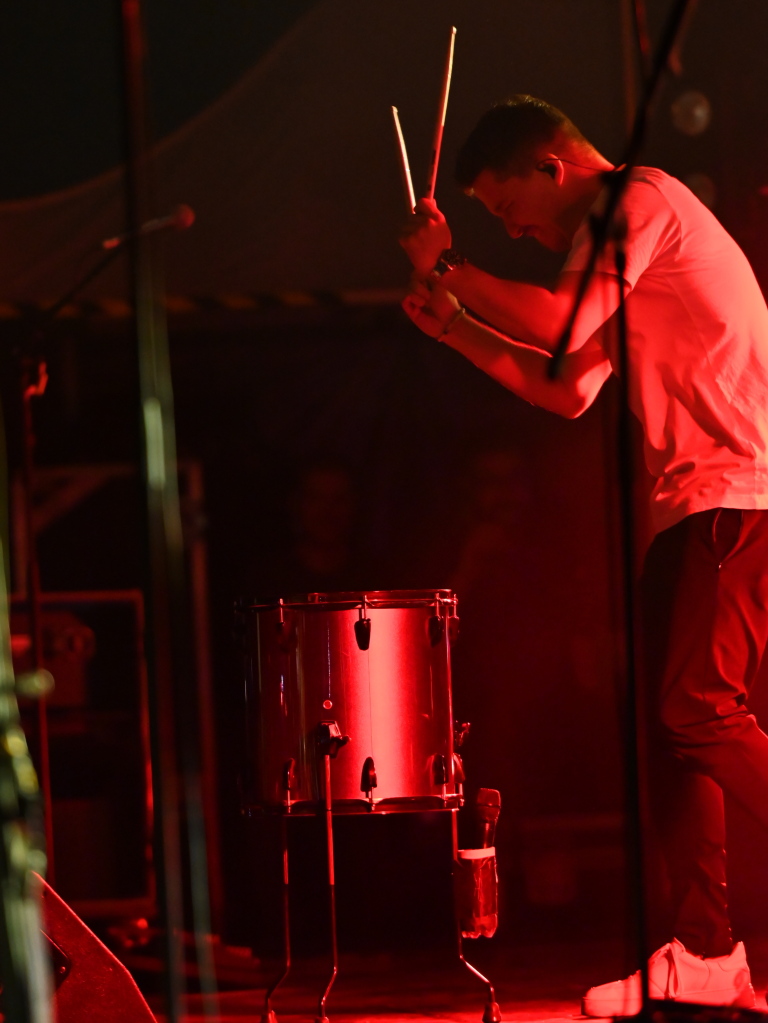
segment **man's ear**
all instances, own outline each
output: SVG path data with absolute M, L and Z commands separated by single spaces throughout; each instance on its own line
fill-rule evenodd
M 564 175 L 564 168 L 562 160 L 558 157 L 554 155 L 548 155 L 536 165 L 536 170 L 545 173 L 551 177 L 555 184 L 559 186 L 562 183 Z

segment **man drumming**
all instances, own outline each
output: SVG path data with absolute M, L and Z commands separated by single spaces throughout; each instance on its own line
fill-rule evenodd
M 656 535 L 647 554 L 640 583 L 641 681 L 648 710 L 648 776 L 653 816 L 669 874 L 672 928 L 666 944 L 649 959 L 650 997 L 749 1007 L 755 1003 L 743 943 L 733 944 L 726 903 L 724 790 L 768 827 L 768 740 L 745 705 L 768 638 L 768 309 L 745 255 L 714 217 L 684 185 L 655 168 L 635 168 L 620 204 L 626 226 L 624 291 L 629 331 L 630 403 L 643 428 L 646 462 L 655 481 L 650 508 Z M 532 237 L 549 249 L 569 253 L 554 289 L 496 278 L 474 266 L 452 248 L 451 230 L 433 200 L 422 199 L 401 241 L 414 266 L 413 284 L 403 308 L 420 330 L 452 347 L 521 398 L 570 418 L 588 409 L 617 363 L 613 317 L 619 302 L 613 253 L 604 252 L 587 290 L 558 380 L 548 380 L 547 366 L 571 307 L 590 252 L 589 214 L 604 202 L 604 174 L 613 168 L 562 112 L 534 97 L 518 95 L 486 112 L 458 153 L 457 182 L 502 221 L 511 238 Z M 640 975 L 589 989 L 583 1011 L 593 1017 L 636 1013 L 640 1007 Z

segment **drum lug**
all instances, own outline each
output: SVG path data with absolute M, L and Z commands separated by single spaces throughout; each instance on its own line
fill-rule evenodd
M 442 754 L 434 756 L 432 765 L 433 779 L 434 784 L 441 786 L 448 784 L 448 769 L 446 757 Z
M 462 758 L 459 754 L 454 752 L 453 756 L 454 774 L 454 779 L 458 785 L 463 784 L 466 779 L 465 771 L 464 771 Z
M 332 758 L 336 757 L 340 748 L 350 741 L 350 737 L 342 734 L 340 728 L 335 720 L 328 720 L 319 722 L 317 729 L 317 734 L 316 739 L 321 755 L 328 755 Z
M 285 653 L 289 653 L 296 645 L 296 633 L 291 622 L 285 619 L 285 610 L 283 598 L 280 598 L 278 606 L 279 619 L 275 624 L 275 628 L 277 639 L 277 644 L 280 650 Z
M 433 615 L 428 620 L 428 633 L 430 644 L 434 646 L 438 645 L 441 641 L 443 637 L 445 629 L 445 620 L 437 615 Z
M 449 640 L 452 644 L 458 639 L 459 633 L 460 620 L 457 615 L 453 615 L 447 618 L 448 626 L 448 632 Z
M 277 638 L 277 644 L 280 650 L 285 653 L 291 652 L 296 647 L 296 634 L 290 622 L 281 620 L 274 624 Z
M 367 617 L 360 617 L 354 624 L 354 628 L 355 636 L 358 647 L 361 651 L 369 650 L 371 633 L 371 619 Z
M 374 761 L 372 757 L 367 757 L 362 768 L 361 787 L 361 791 L 365 793 L 371 801 L 372 799 L 372 790 L 377 787 L 377 778 Z
M 296 780 L 295 775 L 295 758 L 291 758 L 284 763 L 283 776 L 283 788 L 290 800 L 290 792 L 294 789 Z

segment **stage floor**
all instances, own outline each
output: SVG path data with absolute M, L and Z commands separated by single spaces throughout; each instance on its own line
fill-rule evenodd
M 417 952 L 409 955 L 342 956 L 338 977 L 328 1001 L 327 1013 L 333 1023 L 481 1023 L 486 989 L 446 953 Z M 625 975 L 625 950 L 615 944 L 583 943 L 577 946 L 532 946 L 510 949 L 488 947 L 474 954 L 470 946 L 466 957 L 487 974 L 493 983 L 504 1020 L 558 1021 L 580 1019 L 580 998 L 587 987 Z M 322 963 L 314 960 L 297 962 L 288 981 L 273 1000 L 279 1023 L 311 1023 L 316 1017 L 318 995 L 328 978 Z M 264 987 L 220 991 L 216 1015 L 205 1015 L 200 995 L 187 994 L 183 1023 L 257 1023 L 261 1018 Z M 768 985 L 768 941 L 749 942 L 747 946 L 759 1008 L 766 1009 L 765 992 Z M 154 999 L 158 1023 L 166 1023 Z

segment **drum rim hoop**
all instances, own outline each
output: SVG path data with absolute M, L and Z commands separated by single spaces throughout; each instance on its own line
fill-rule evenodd
M 458 602 L 455 592 L 450 588 L 415 589 L 366 590 L 315 592 L 294 594 L 284 598 L 274 597 L 265 597 L 243 598 L 237 602 L 237 608 L 240 612 L 269 610 L 281 607 L 292 610 L 299 609 L 327 610 L 345 608 L 356 608 L 366 606 L 374 609 L 388 607 L 422 607 L 434 605 L 437 601 L 442 604 L 454 605 Z

